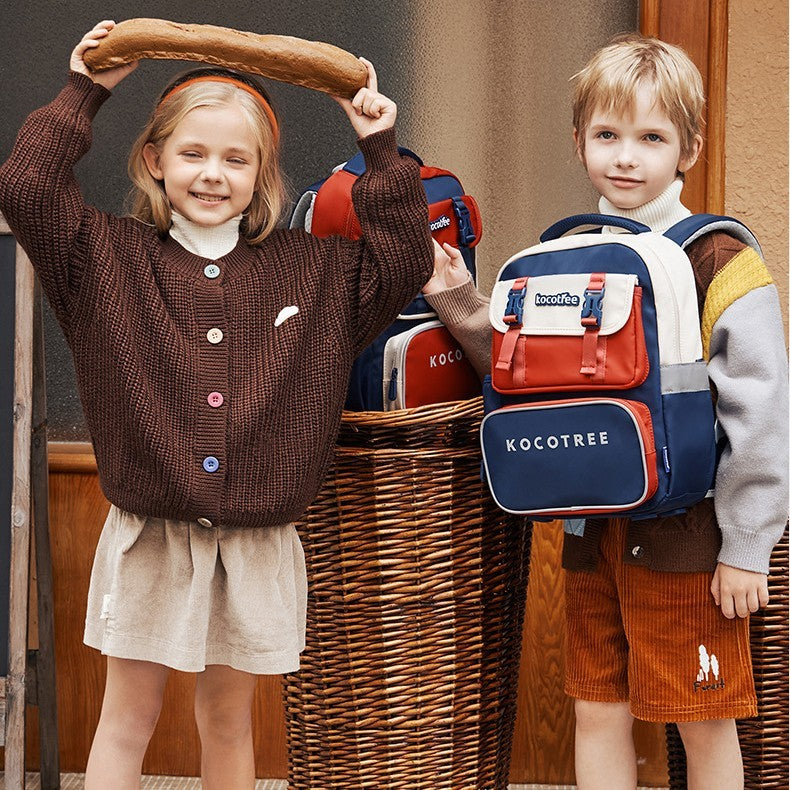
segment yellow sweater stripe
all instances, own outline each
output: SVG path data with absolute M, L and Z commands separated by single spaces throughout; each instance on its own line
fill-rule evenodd
M 772 278 L 760 256 L 752 248 L 747 247 L 732 258 L 713 278 L 706 295 L 701 325 L 704 359 L 709 360 L 710 343 L 713 326 L 725 310 L 737 300 L 752 290 L 773 283 Z

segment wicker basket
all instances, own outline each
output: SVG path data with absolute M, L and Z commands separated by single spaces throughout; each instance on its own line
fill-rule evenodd
M 495 507 L 480 479 L 478 429 L 483 407 L 479 400 L 423 407 L 391 413 L 345 413 L 334 464 L 318 497 L 299 526 L 306 554 L 309 580 L 307 642 L 299 672 L 284 677 L 290 787 L 302 790 L 369 788 L 506 790 L 513 733 L 530 538 L 525 519 L 505 514 Z
M 746 790 L 787 790 L 788 786 L 788 602 L 788 535 L 786 531 L 772 553 L 769 580 L 770 601 L 768 606 L 751 616 L 750 629 L 750 641 L 758 705 L 758 717 L 737 722 L 738 732 L 743 758 Z M 685 753 L 676 725 L 667 725 L 670 788 L 683 788 L 687 787 Z

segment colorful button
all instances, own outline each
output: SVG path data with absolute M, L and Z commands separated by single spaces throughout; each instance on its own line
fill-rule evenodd
M 206 337 L 211 344 L 217 344 L 221 342 L 224 336 L 222 331 L 218 328 L 211 328 L 207 333 Z
M 219 467 L 219 462 L 217 458 L 212 456 L 208 456 L 203 460 L 202 464 L 205 471 L 212 473 L 216 471 Z
M 214 279 L 218 277 L 220 273 L 220 267 L 215 264 L 209 264 L 205 266 L 204 271 L 205 276 L 210 279 Z
M 209 519 L 202 517 L 197 519 L 197 523 L 201 526 L 206 528 L 210 528 L 214 525 L 212 523 Z
M 223 396 L 220 392 L 216 392 L 216 391 L 209 394 L 207 398 L 209 405 L 215 408 L 219 407 L 223 404 L 224 400 Z

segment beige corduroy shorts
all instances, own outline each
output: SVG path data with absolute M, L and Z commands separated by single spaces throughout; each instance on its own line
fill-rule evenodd
M 229 529 L 205 528 L 196 523 L 134 515 L 111 506 L 96 549 L 90 584 L 84 642 L 109 656 L 155 662 L 181 671 L 200 672 L 209 664 L 222 664 L 253 674 L 278 674 L 297 670 L 305 639 L 307 581 L 303 549 L 294 525 L 255 529 Z

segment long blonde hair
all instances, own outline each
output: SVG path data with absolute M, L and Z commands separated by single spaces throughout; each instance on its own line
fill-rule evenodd
M 269 97 L 260 84 L 249 76 L 218 68 L 203 68 L 189 71 L 173 80 L 162 93 L 148 121 L 133 145 L 128 159 L 128 172 L 133 185 L 129 195 L 130 215 L 155 227 L 163 237 L 171 226 L 171 208 L 162 184 L 150 174 L 143 157 L 143 150 L 149 142 L 159 150 L 186 114 L 199 107 L 220 107 L 235 103 L 240 107 L 257 142 L 260 161 L 253 197 L 243 216 L 239 230 L 251 245 L 261 242 L 277 227 L 287 203 L 285 186 L 279 162 L 279 133 L 259 100 L 248 91 L 226 81 L 202 80 L 192 83 L 198 77 L 229 77 L 250 87 L 264 99 L 273 110 Z M 188 82 L 183 88 L 170 95 L 177 86 Z
M 653 84 L 659 105 L 679 132 L 681 158 L 689 157 L 695 149 L 695 137 L 701 133 L 702 117 L 705 100 L 701 75 L 689 57 L 681 48 L 654 38 L 632 33 L 619 36 L 595 53 L 584 68 L 572 77 L 574 84 L 573 109 L 573 122 L 581 150 L 589 120 L 597 109 L 625 114 L 634 107 L 637 89 L 643 84 Z

